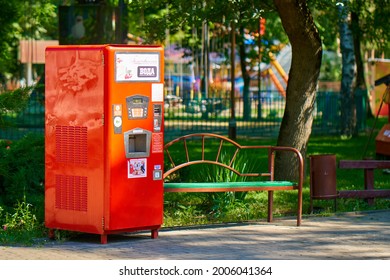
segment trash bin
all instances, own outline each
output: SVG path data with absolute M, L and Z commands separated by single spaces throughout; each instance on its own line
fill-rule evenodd
M 337 196 L 336 183 L 336 156 L 332 154 L 325 155 L 314 155 L 310 156 L 310 212 L 313 213 L 313 200 L 317 199 L 326 200 L 330 199 L 334 199 L 335 203 L 335 211 L 336 209 L 336 200 Z

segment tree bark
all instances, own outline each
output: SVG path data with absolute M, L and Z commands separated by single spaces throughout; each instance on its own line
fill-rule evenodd
M 341 135 L 344 137 L 351 137 L 355 134 L 356 124 L 356 114 L 353 87 L 354 89 L 354 83 L 356 72 L 356 68 L 353 36 L 348 21 L 349 10 L 348 5 L 348 0 L 344 0 L 342 5 L 338 5 L 339 17 L 340 48 L 342 55 L 342 67 L 341 90 Z
M 250 90 L 249 92 L 250 84 L 250 78 L 249 74 L 247 70 L 247 64 L 246 60 L 247 56 L 245 44 L 244 32 L 244 28 L 241 24 L 240 29 L 240 40 L 239 47 L 240 63 L 242 76 L 244 84 L 243 89 L 243 96 L 242 101 L 244 106 L 243 115 L 244 120 L 250 120 L 251 113 Z
M 317 29 L 305 0 L 273 0 L 282 22 L 284 28 L 292 46 L 292 61 L 286 93 L 286 105 L 277 143 L 278 146 L 287 146 L 297 148 L 305 158 L 307 148 L 307 144 L 312 130 L 313 114 L 315 99 L 316 88 L 320 70 L 322 55 L 322 43 Z M 277 154 L 275 161 L 276 169 L 281 171 L 275 174 L 275 179 L 294 179 L 294 166 L 296 166 L 294 156 L 287 154 Z
M 356 65 L 356 85 L 355 83 L 356 88 L 363 90 L 367 90 L 367 88 L 364 73 L 364 63 L 362 58 L 361 43 L 361 35 L 363 32 L 360 27 L 359 24 L 359 14 L 355 12 L 351 12 L 351 22 L 353 38 L 354 50 Z

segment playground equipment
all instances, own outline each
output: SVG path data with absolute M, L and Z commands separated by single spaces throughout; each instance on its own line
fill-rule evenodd
M 270 64 L 275 68 L 282 78 L 282 79 L 287 85 L 288 80 L 288 76 L 287 74 L 281 65 L 276 58 L 274 54 L 270 52 L 269 56 L 271 60 Z M 272 69 L 272 67 L 270 67 L 266 70 L 273 83 L 276 87 L 280 94 L 284 97 L 286 96 L 286 92 L 284 88 Z
M 376 138 L 376 155 L 381 156 L 390 157 L 390 112 L 388 109 L 388 123 L 384 125 L 378 134 Z M 370 132 L 370 135 L 363 154 L 363 160 L 367 151 L 368 145 L 371 141 L 373 130 L 375 129 L 377 121 L 383 105 L 390 103 L 390 74 L 387 75 L 375 81 L 375 86 L 380 86 L 383 84 L 387 85 L 385 91 L 382 96 L 378 111 L 377 112 L 373 127 Z
M 276 56 L 271 52 L 267 53 L 270 59 L 270 62 L 261 73 L 261 76 L 269 79 L 276 88 L 281 96 L 286 97 L 286 88 L 288 81 L 288 76 L 287 72 L 289 69 L 291 61 L 291 49 L 289 46 L 285 46 L 280 52 L 278 56 Z
M 376 138 L 376 154 L 379 156 L 390 156 L 390 110 L 388 110 L 388 123 L 383 126 Z M 375 81 L 375 86 L 379 86 L 385 83 L 386 87 L 384 94 L 383 94 L 380 106 L 378 113 L 378 115 L 381 109 L 381 108 L 384 103 L 388 105 L 390 104 L 390 74 L 387 75 Z

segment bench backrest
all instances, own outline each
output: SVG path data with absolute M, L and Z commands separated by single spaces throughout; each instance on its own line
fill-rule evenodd
M 276 151 L 287 151 L 297 153 L 299 164 L 302 165 L 302 159 L 298 150 L 293 148 L 263 145 L 249 146 L 244 146 L 226 137 L 220 135 L 208 133 L 196 133 L 183 136 L 171 141 L 164 146 L 164 151 L 169 163 L 164 173 L 163 177 L 165 180 L 168 176 L 181 169 L 192 165 L 203 164 L 210 164 L 219 166 L 227 169 L 239 176 L 252 177 L 267 177 L 266 180 L 274 181 L 274 160 Z M 247 172 L 238 169 L 241 167 L 236 163 L 240 155 L 244 153 L 250 153 L 252 160 L 256 160 L 259 155 L 263 155 L 266 160 L 266 167 L 259 170 Z M 189 149 L 191 145 L 191 151 L 197 151 L 190 154 Z

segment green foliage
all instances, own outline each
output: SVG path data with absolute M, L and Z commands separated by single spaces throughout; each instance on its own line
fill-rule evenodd
M 3 225 L 3 229 L 6 230 L 27 231 L 31 231 L 35 229 L 37 222 L 36 216 L 32 213 L 32 208 L 31 210 L 32 205 L 25 202 L 18 202 L 13 210 L 16 211 L 12 214 L 7 213 L 5 217 L 5 224 Z
M 340 81 L 341 79 L 341 57 L 336 54 L 338 53 L 334 52 L 325 51 L 323 54 L 319 80 L 324 81 Z
M 201 196 L 198 194 L 190 195 L 192 194 L 167 193 L 164 200 L 164 224 L 167 226 L 182 226 L 198 224 L 207 224 L 208 220 L 205 215 L 199 203 L 201 201 Z
M 6 212 L 8 213 L 3 214 L 4 210 L 0 206 L 0 223 L 1 227 L 0 232 L 0 244 L 7 245 L 19 244 L 30 245 L 34 244 L 36 237 L 42 237 L 43 231 L 42 226 L 39 222 L 34 212 L 33 206 L 31 204 L 24 202 L 18 202 L 13 209 L 12 213 Z
M 4 140 L 0 142 L 0 224 L 2 228 L 0 231 L 0 244 L 33 244 L 36 237 L 42 237 L 44 233 L 43 221 L 44 219 L 44 188 L 43 184 L 44 180 L 44 139 L 43 135 L 29 134 L 20 140 L 13 142 Z
M 0 129 L 10 125 L 6 120 L 5 117 L 11 113 L 18 113 L 24 110 L 27 106 L 30 95 L 29 95 L 33 87 L 24 87 L 11 91 L 7 91 L 0 94 Z
M 53 0 L 45 1 L 22 1 L 18 0 L 17 6 L 19 14 L 17 21 L 13 22 L 12 26 L 13 30 L 13 36 L 15 36 L 15 39 L 28 39 L 28 38 L 37 40 L 48 39 L 58 39 L 58 26 L 57 5 L 57 1 Z
M 358 18 L 358 25 L 352 27 L 353 34 L 361 39 L 362 48 L 373 49 L 378 49 L 379 53 L 385 52 L 388 55 L 390 49 L 389 39 L 388 41 L 390 24 L 388 17 L 390 6 L 388 0 L 375 0 L 371 1 L 359 0 L 354 1 L 347 1 L 352 15 Z M 312 8 L 317 27 L 319 29 L 324 46 L 324 49 L 328 50 L 337 51 L 338 24 L 334 24 L 338 21 L 337 9 L 338 7 L 336 4 L 343 1 L 336 0 L 328 1 L 314 0 L 316 1 L 308 1 Z
M 0 4 L 2 11 L 2 15 L 0 18 L 0 24 L 1 28 L 0 29 L 0 68 L 1 78 L 4 79 L 4 74 L 8 72 L 7 68 L 10 57 L 9 53 L 12 43 L 13 36 L 11 31 L 13 30 L 13 23 L 18 19 L 19 15 L 19 11 L 15 2 L 16 1 L 0 0 Z M 4 84 L 4 80 L 2 81 Z
M 214 218 L 220 218 L 225 215 L 228 215 L 229 211 L 234 211 L 236 207 L 245 206 L 244 202 L 247 192 L 225 192 L 223 193 L 211 193 L 208 197 L 208 203 L 210 206 L 209 213 L 213 215 Z M 202 165 L 193 167 L 199 167 L 191 172 L 190 181 L 207 182 L 226 182 L 245 181 L 246 177 L 241 177 L 227 169 L 216 165 Z M 254 169 L 248 166 L 256 164 L 252 161 L 248 161 L 248 159 L 244 157 L 240 157 L 232 163 L 232 168 L 244 172 L 249 172 Z M 228 165 L 231 158 L 225 152 L 221 156 L 221 162 Z
M 389 35 L 390 21 L 387 19 L 390 12 L 390 0 L 375 0 L 371 1 L 357 0 L 355 1 L 350 1 L 351 9 L 352 14 L 358 17 L 358 26 L 354 26 L 352 31 L 353 31 L 355 36 L 360 36 L 364 47 L 365 45 L 369 49 L 376 49 L 380 53 L 386 52 L 387 58 L 390 53 Z
M 14 142 L 6 141 L 0 142 L 0 153 L 1 157 L 0 164 L 0 204 L 4 205 L 8 207 L 12 207 L 16 201 L 25 201 L 34 205 L 42 205 L 42 212 L 43 210 L 43 198 L 44 188 L 43 184 L 44 180 L 44 139 L 43 135 L 29 134 L 20 140 Z
M 0 19 L 1 30 L 0 31 L 0 82 L 4 85 L 6 81 L 11 78 L 19 79 L 21 67 L 18 60 L 19 44 L 19 40 L 26 39 L 58 39 L 58 31 L 57 0 L 41 1 L 28 1 L 16 0 L 10 1 L 4 0 L 0 0 L 0 5 L 2 9 L 2 15 Z

